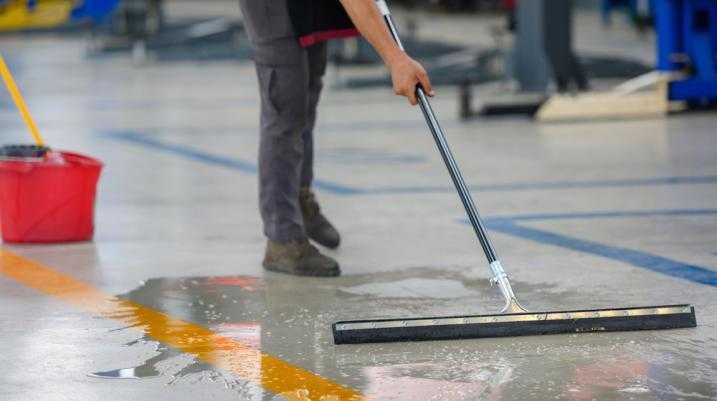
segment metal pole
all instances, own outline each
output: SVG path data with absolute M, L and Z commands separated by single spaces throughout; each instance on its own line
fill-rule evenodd
M 449 146 L 444 133 L 435 115 L 423 89 L 418 85 L 416 89 L 416 93 L 422 111 L 446 166 L 473 228 L 488 261 L 493 276 L 490 283 L 497 284 L 505 299 L 505 304 L 502 313 L 522 313 L 526 311 L 517 300 L 507 275 L 502 266 L 488 237 L 472 197 Z M 384 18 L 390 32 L 399 47 L 404 50 L 396 28 L 385 0 L 377 0 L 376 4 Z
M 428 124 L 436 144 L 446 166 L 473 228 L 489 263 L 496 262 L 498 259 L 495 251 L 488 237 L 484 226 L 481 220 L 477 209 L 457 163 L 451 151 L 443 131 L 434 113 L 427 97 L 423 89 L 419 86 L 416 90 L 417 95 L 421 109 Z M 404 50 L 396 27 L 384 1 L 377 3 L 379 8 L 394 39 L 402 50 Z

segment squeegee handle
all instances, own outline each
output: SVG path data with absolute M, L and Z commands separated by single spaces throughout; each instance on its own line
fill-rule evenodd
M 474 202 L 457 163 L 451 151 L 445 135 L 430 104 L 427 96 L 420 84 L 416 89 L 416 93 L 419 104 L 441 155 L 450 175 L 476 235 L 490 264 L 495 263 L 498 259 L 494 249 L 487 235 L 484 225 L 481 220 L 476 206 Z M 385 0 L 377 0 L 376 3 L 385 21 L 392 36 L 400 48 L 404 49 L 395 24 L 393 20 Z

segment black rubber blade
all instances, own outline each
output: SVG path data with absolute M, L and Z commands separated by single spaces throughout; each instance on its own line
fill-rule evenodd
M 693 306 L 687 304 L 626 308 L 524 313 L 510 314 L 419 318 L 370 320 L 337 322 L 332 325 L 335 344 L 352 344 L 409 341 L 446 340 L 573 333 L 672 329 L 696 327 L 696 318 Z

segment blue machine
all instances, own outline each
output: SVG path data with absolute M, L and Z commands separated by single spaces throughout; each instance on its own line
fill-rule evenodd
M 97 25 L 107 21 L 119 4 L 121 0 L 83 0 L 72 12 L 71 19 L 74 21 L 81 21 L 90 20 Z
M 696 103 L 704 103 L 717 100 L 717 0 L 657 0 L 655 4 L 658 56 L 658 70 L 665 72 L 687 71 L 691 74 L 687 79 L 670 82 L 669 94 L 670 100 L 678 100 Z

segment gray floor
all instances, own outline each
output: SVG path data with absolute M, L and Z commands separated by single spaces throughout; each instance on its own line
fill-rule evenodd
M 127 57 L 86 60 L 83 39 L 10 37 L 0 41 L 48 142 L 56 148 L 80 150 L 106 162 L 97 207 L 95 242 L 69 245 L 2 247 L 110 293 L 204 327 L 377 400 L 593 400 L 704 400 L 717 398 L 717 304 L 717 114 L 689 114 L 654 120 L 540 125 L 517 117 L 461 123 L 457 118 L 457 96 L 452 88 L 439 88 L 435 104 L 508 269 L 524 304 L 534 310 L 686 303 L 696 305 L 699 327 L 685 330 L 352 346 L 332 346 L 329 324 L 336 320 L 354 318 L 490 313 L 501 307 L 497 289 L 489 287 L 487 268 L 418 111 L 393 98 L 389 89 L 346 91 L 329 88 L 323 99 L 318 135 L 317 190 L 323 208 L 341 230 L 346 242 L 336 253 L 345 273 L 342 278 L 317 280 L 264 273 L 260 266 L 264 243 L 257 211 L 255 163 L 258 106 L 253 68 L 247 63 L 181 63 L 134 66 Z M 207 364 L 156 340 L 157 332 L 100 317 L 21 285 L 0 273 L 0 400 L 190 400 L 283 399 L 230 370 Z M 0 104 L 3 143 L 28 141 L 22 124 L 3 93 Z M 338 395 L 297 390 L 283 395 L 288 399 L 337 400 Z M 623 49 L 636 48 L 650 55 L 650 40 L 623 33 Z M 580 44 L 600 51 L 609 47 L 582 33 Z M 247 365 L 277 381 L 289 380 L 258 367 L 262 362 L 248 359 Z M 106 376 L 143 377 L 124 381 Z

